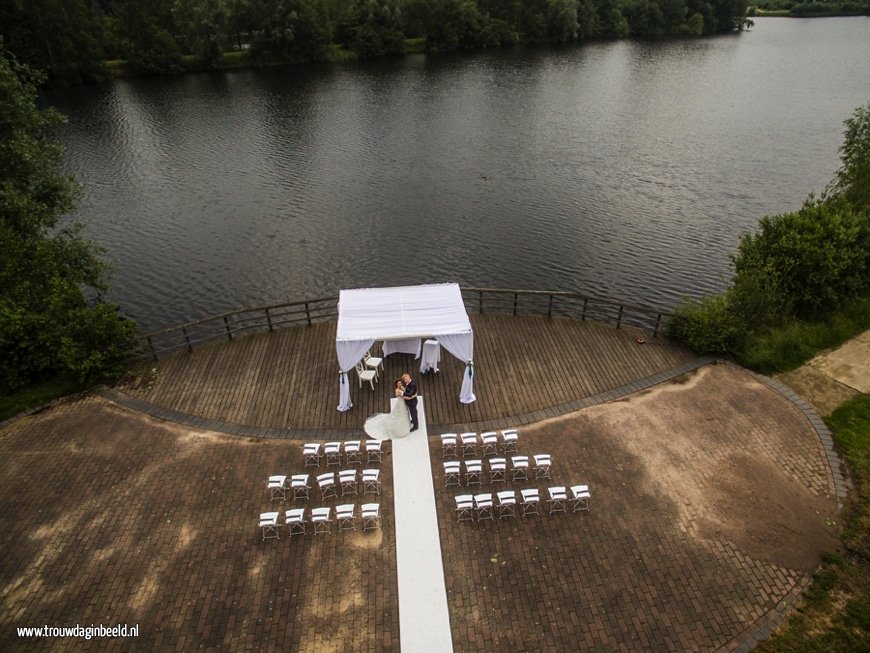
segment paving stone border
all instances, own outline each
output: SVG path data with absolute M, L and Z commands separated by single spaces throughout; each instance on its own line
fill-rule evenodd
M 852 481 L 847 477 L 846 468 L 841 458 L 835 449 L 831 432 L 823 420 L 811 405 L 785 384 L 775 379 L 740 368 L 748 372 L 754 377 L 793 403 L 804 415 L 819 437 L 820 443 L 827 460 L 837 498 L 838 510 L 842 510 L 842 500 L 846 498 L 852 487 Z

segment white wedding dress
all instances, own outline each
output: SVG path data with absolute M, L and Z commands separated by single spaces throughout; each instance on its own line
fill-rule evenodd
M 410 432 L 411 425 L 409 413 L 404 400 L 396 397 L 393 401 L 391 413 L 380 413 L 373 415 L 367 419 L 364 425 L 364 430 L 369 437 L 378 440 L 385 440 L 406 437 Z

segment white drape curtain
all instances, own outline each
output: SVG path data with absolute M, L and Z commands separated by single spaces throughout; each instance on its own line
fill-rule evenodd
M 375 341 L 373 340 L 347 340 L 336 342 L 337 355 L 340 368 L 340 391 L 338 411 L 346 411 L 352 407 L 352 403 L 350 397 L 350 378 L 348 374 L 362 359 L 365 353 L 370 350 Z
M 377 340 L 393 341 L 415 339 L 419 346 L 420 338 L 432 335 L 438 338 L 444 348 L 466 364 L 459 400 L 463 403 L 470 403 L 476 400 L 473 390 L 473 334 L 458 283 L 414 286 L 341 290 L 339 300 L 336 345 L 340 370 L 340 397 L 338 411 L 345 411 L 352 407 L 350 396 L 350 378 L 348 374 Z
M 473 333 L 448 334 L 438 334 L 434 336 L 446 350 L 461 361 L 465 362 L 465 369 L 460 394 L 460 402 L 466 404 L 474 402 L 476 398 L 473 391 L 473 378 L 474 374 L 473 359 Z

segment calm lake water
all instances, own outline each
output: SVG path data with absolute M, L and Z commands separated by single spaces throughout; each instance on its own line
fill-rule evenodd
M 844 119 L 870 99 L 870 18 L 802 20 L 759 19 L 751 32 L 701 40 L 597 43 L 561 49 L 513 50 L 332 65 L 323 65 L 120 81 L 52 92 L 45 98 L 70 117 L 62 135 L 68 149 L 68 169 L 83 183 L 85 195 L 77 216 L 115 264 L 111 298 L 149 330 L 235 308 L 337 294 L 339 288 L 456 281 L 463 285 L 575 290 L 670 308 L 682 298 L 720 290 L 728 280 L 728 258 L 741 234 L 754 228 L 760 216 L 797 209 L 810 191 L 820 192 L 838 169 Z

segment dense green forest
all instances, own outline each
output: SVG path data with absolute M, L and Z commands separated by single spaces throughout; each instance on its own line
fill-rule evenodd
M 657 37 L 672 35 L 701 35 L 742 29 L 746 24 L 747 0 L 0 0 L 0 36 L 18 61 L 45 72 L 50 83 L 60 84 L 101 79 L 107 75 L 105 60 L 124 60 L 130 73 L 157 74 L 181 70 L 192 57 L 203 67 L 224 67 L 227 52 L 235 50 L 250 63 L 290 62 L 322 59 L 338 46 L 362 58 L 404 53 L 407 39 L 419 39 L 428 51 L 505 46 L 521 43 L 562 43 L 592 38 Z
M 769 14 L 798 17 L 870 15 L 870 0 L 759 0 L 750 7 L 749 15 L 762 15 Z

